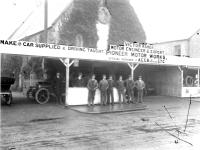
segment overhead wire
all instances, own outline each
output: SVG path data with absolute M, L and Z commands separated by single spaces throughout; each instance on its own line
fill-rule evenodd
M 11 34 L 7 39 L 9 40 L 13 38 L 18 32 L 26 23 L 30 18 L 39 8 L 40 6 L 41 8 L 42 3 L 36 4 L 36 8 L 35 6 L 34 8 L 27 16 L 24 20 L 23 22 L 22 20 L 22 22 Z M 20 34 L 18 35 L 23 35 L 25 31 L 26 32 L 28 29 L 27 29 Z M 30 28 L 30 25 L 29 26 Z

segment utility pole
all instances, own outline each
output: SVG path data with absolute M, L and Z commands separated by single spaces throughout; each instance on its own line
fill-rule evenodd
M 47 30 L 48 26 L 48 0 L 45 0 L 44 7 L 44 35 L 43 42 L 45 43 L 49 42 L 47 41 L 48 39 L 48 34 Z M 45 59 L 43 56 L 42 63 L 43 75 L 44 77 L 45 69 Z
M 47 43 L 48 33 L 47 34 L 48 22 L 48 0 L 45 0 L 44 9 L 44 43 Z

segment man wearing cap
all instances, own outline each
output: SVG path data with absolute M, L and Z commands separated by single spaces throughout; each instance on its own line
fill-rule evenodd
M 110 75 L 108 81 L 109 86 L 107 92 L 107 103 L 110 104 L 110 102 L 113 106 L 114 104 L 114 98 L 113 94 L 114 80 L 112 79 L 112 75 Z M 110 100 L 111 97 L 111 102 Z
M 126 90 L 124 85 L 124 81 L 122 80 L 122 76 L 120 76 L 118 81 L 117 82 L 117 87 L 119 98 L 119 103 L 121 104 L 122 103 L 121 99 L 121 95 L 123 97 L 123 101 L 125 104 L 126 100 L 125 95 L 125 90 Z
M 106 105 L 107 103 L 107 90 L 109 86 L 108 81 L 106 79 L 106 75 L 103 75 L 103 77 L 99 84 L 99 87 L 101 95 L 101 103 L 102 105 Z
M 95 80 L 95 76 L 93 73 L 92 77 L 88 82 L 87 87 L 89 91 L 88 94 L 88 106 L 93 105 L 94 105 L 94 101 L 96 89 L 98 88 L 98 83 L 96 79 Z
M 144 102 L 143 101 L 143 91 L 145 87 L 145 85 L 144 81 L 143 81 L 141 76 L 140 75 L 138 79 L 135 83 L 135 85 L 137 89 L 138 100 L 136 100 L 140 103 Z
M 126 86 L 128 97 L 127 103 L 128 101 L 128 103 L 133 102 L 134 103 L 135 102 L 134 99 L 134 90 L 135 84 L 133 80 L 131 75 L 129 75 L 129 77 L 126 81 Z

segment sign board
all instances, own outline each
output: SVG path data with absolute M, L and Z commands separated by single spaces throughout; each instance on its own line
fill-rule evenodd
M 152 44 L 142 43 L 134 43 L 126 42 L 125 40 L 124 45 L 120 46 L 112 45 L 111 44 L 109 50 L 107 50 L 106 54 L 110 56 L 115 57 L 117 58 L 119 55 L 119 59 L 121 59 L 125 61 L 141 63 L 149 63 L 160 64 L 164 64 L 166 61 L 166 57 L 164 53 L 164 51 L 154 49 Z
M 114 45 L 110 45 L 110 48 L 107 50 L 102 50 L 94 48 L 81 47 L 73 46 L 58 45 L 54 44 L 39 43 L 23 41 L 16 41 L 0 40 L 0 53 L 13 54 L 22 55 L 43 56 L 48 57 L 65 58 L 76 59 L 91 60 L 104 61 L 123 62 L 127 62 L 145 64 L 149 64 L 170 65 L 174 65 L 195 66 L 200 67 L 200 58 L 192 58 L 172 56 L 165 55 L 164 50 L 157 50 L 153 48 L 153 45 L 144 43 L 136 43 L 124 42 L 124 45 L 120 46 Z
M 74 59 L 74 64 L 73 62 L 74 67 L 79 67 L 79 60 L 78 59 Z

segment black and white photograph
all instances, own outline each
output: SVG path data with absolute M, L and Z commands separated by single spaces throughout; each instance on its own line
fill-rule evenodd
M 0 149 L 5 150 L 200 150 L 200 23 L 200 0 L 194 0 L 0 0 L 0 81 Z

